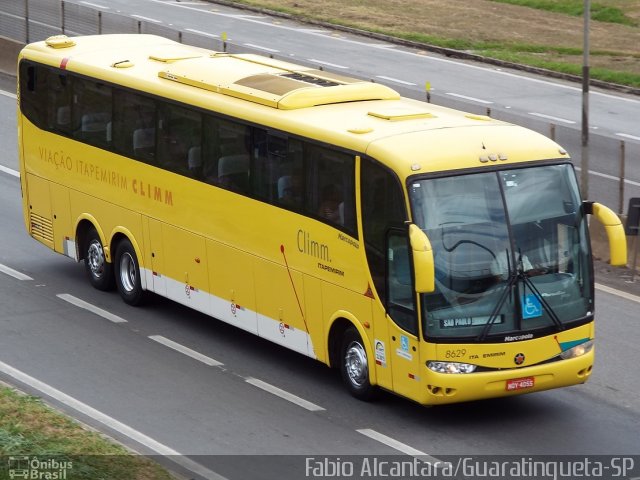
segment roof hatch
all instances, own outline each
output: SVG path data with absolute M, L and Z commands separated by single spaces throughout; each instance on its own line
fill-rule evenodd
M 351 78 L 270 59 L 248 55 L 238 55 L 218 54 L 208 57 L 192 58 L 176 62 L 158 74 L 162 78 L 280 109 L 295 109 L 321 105 L 365 100 L 400 99 L 399 94 L 390 88 L 382 85 Z
M 177 47 L 179 48 L 167 49 L 165 48 L 160 51 L 153 53 L 149 55 L 149 59 L 165 63 L 172 63 L 180 60 L 184 60 L 201 57 L 204 55 L 191 49 L 184 47 Z
M 45 41 L 45 44 L 50 47 L 57 49 L 71 47 L 76 45 L 75 41 L 65 35 L 56 35 L 48 37 Z
M 381 119 L 391 121 L 398 121 L 431 118 L 435 118 L 435 115 L 425 110 L 406 107 L 397 107 L 388 107 L 368 112 L 368 115 Z

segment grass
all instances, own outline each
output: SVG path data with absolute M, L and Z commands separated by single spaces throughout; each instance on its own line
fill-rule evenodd
M 48 407 L 37 397 L 22 395 L 9 388 L 0 386 L 0 479 L 8 478 L 9 456 L 37 458 L 41 461 L 71 462 L 71 467 L 67 471 L 67 478 L 76 480 L 117 479 L 148 480 L 169 480 L 174 478 L 158 465 L 146 458 L 135 455 L 96 432 L 90 431 L 74 421 Z M 54 473 L 60 470 L 55 468 L 41 468 L 40 473 Z
M 584 0 L 491 0 L 496 2 L 522 6 L 531 8 L 580 17 L 584 15 Z M 638 22 L 626 15 L 624 11 L 619 8 L 598 3 L 591 3 L 590 8 L 591 14 L 589 18 L 596 21 L 614 23 L 632 26 L 637 26 Z
M 446 0 L 239 0 L 232 2 L 283 12 L 305 20 L 321 21 L 392 36 L 421 43 L 463 51 L 493 58 L 581 76 L 583 37 L 582 0 L 473 0 L 454 2 Z M 640 2 L 633 0 L 600 0 L 592 4 L 592 19 L 590 33 L 590 48 L 591 78 L 638 88 L 640 83 Z

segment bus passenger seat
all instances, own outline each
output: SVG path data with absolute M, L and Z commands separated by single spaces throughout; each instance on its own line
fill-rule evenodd
M 202 167 L 201 146 L 193 146 L 188 149 L 187 160 L 188 170 L 191 176 L 198 178 L 202 176 Z
M 152 159 L 155 146 L 155 128 L 144 128 L 140 129 L 134 130 L 133 135 L 133 148 L 135 157 L 146 159 Z
M 111 114 L 105 112 L 96 113 L 86 114 L 82 116 L 81 121 L 81 128 L 82 132 L 105 132 L 107 128 L 107 125 L 110 121 Z
M 230 156 L 220 157 L 218 165 L 218 184 L 224 188 L 240 192 L 246 192 L 248 189 L 249 154 L 239 154 Z
M 279 177 L 277 182 L 278 200 L 283 200 L 287 195 L 292 187 L 292 182 L 291 175 L 285 175 L 280 177 Z
M 56 114 L 56 126 L 60 127 L 61 126 L 68 126 L 71 121 L 71 111 L 69 106 L 62 106 L 57 109 Z
M 105 142 L 109 142 L 110 133 L 108 130 L 111 123 L 111 113 L 102 112 L 96 113 L 84 114 L 81 118 L 81 129 L 80 134 L 81 138 L 92 143 L 104 144 Z

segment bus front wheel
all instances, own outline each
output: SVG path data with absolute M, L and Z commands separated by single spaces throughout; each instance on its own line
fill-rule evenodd
M 138 260 L 134 249 L 129 240 L 123 239 L 118 245 L 116 249 L 115 260 L 115 278 L 118 291 L 125 303 L 135 306 L 140 305 L 143 301 L 145 293 L 141 286 L 140 271 Z
M 99 290 L 106 291 L 112 290 L 114 285 L 113 269 L 112 264 L 107 261 L 101 240 L 95 228 L 91 228 L 87 233 L 85 244 L 84 259 L 86 272 L 93 287 Z
M 369 364 L 365 347 L 360 335 L 354 326 L 350 326 L 345 332 L 343 336 L 341 352 L 341 370 L 342 378 L 349 392 L 355 397 L 361 400 L 367 401 L 373 399 L 376 391 L 375 387 L 371 385 L 369 378 Z

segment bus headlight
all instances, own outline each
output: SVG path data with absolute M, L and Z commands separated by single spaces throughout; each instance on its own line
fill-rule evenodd
M 426 364 L 429 369 L 438 373 L 456 374 L 460 374 L 471 373 L 475 371 L 477 367 L 471 364 L 454 362 L 428 361 L 427 360 Z
M 593 349 L 594 345 L 594 340 L 590 340 L 588 341 L 573 347 L 561 353 L 560 356 L 563 359 L 569 359 L 578 357 L 584 355 L 588 353 Z

